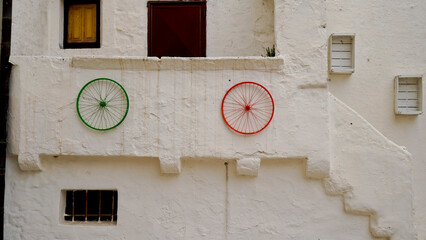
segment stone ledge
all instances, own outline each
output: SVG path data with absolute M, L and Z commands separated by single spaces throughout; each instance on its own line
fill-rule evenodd
M 39 154 L 30 153 L 26 152 L 27 153 L 20 153 L 18 156 L 18 162 L 21 169 L 21 170 L 26 171 L 40 171 L 42 170 L 40 158 Z
M 163 157 L 159 157 L 160 163 L 161 172 L 163 173 L 170 174 L 179 174 L 181 171 L 181 160 L 179 156 L 161 156 Z
M 254 177 L 258 176 L 258 172 L 260 167 L 261 159 L 259 158 L 254 157 L 250 158 L 246 158 L 238 159 L 237 162 L 237 174 L 239 175 L 246 176 L 250 176 Z
M 281 57 L 268 58 L 264 57 L 240 57 L 198 58 L 162 57 L 164 58 L 150 57 L 119 57 L 95 56 L 91 57 L 83 56 L 74 56 L 72 60 L 71 66 L 75 68 L 90 69 L 114 69 L 119 70 L 123 69 L 130 70 L 183 70 L 187 71 L 198 70 L 204 71 L 227 70 L 252 70 L 275 71 L 282 70 L 284 63 L 284 59 Z

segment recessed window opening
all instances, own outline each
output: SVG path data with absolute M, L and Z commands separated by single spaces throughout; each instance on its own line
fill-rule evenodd
M 100 48 L 100 0 L 64 0 L 64 48 Z
M 68 222 L 117 222 L 117 217 L 118 195 L 116 190 L 66 190 L 66 198 L 64 220 Z
M 206 57 L 206 1 L 165 2 L 151 1 L 148 4 L 148 56 L 155 56 L 160 57 L 164 56 L 179 57 Z
M 202 0 L 169 0 L 167 1 L 151 1 L 147 2 L 148 18 L 148 37 L 147 42 L 148 56 L 165 57 L 216 57 L 229 56 L 233 57 L 246 56 L 273 56 L 275 52 L 274 11 L 274 0 L 250 0 L 238 1 L 238 4 L 227 4 L 225 8 L 225 3 L 215 3 Z

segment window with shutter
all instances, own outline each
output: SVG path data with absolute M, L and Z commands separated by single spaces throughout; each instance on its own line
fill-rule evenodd
M 422 75 L 400 75 L 395 77 L 395 113 L 399 115 L 417 115 L 422 113 Z
M 354 72 L 354 46 L 355 34 L 333 34 L 330 36 L 329 53 L 329 72 L 339 74 L 350 74 Z
M 64 6 L 64 48 L 100 48 L 100 31 L 99 27 L 100 15 L 100 7 L 99 0 L 89 0 L 85 1 L 81 0 L 66 0 Z

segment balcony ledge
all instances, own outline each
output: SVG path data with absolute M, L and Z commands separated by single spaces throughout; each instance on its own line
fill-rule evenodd
M 275 57 L 271 58 L 267 57 L 218 57 L 196 58 L 166 57 L 159 58 L 155 57 L 121 57 L 95 56 L 91 57 L 85 56 L 73 56 L 71 63 L 72 67 L 76 68 L 101 70 L 106 69 L 121 70 L 119 69 L 134 70 L 166 70 L 201 71 L 230 70 L 252 70 L 275 71 L 283 69 L 284 61 L 284 57 Z

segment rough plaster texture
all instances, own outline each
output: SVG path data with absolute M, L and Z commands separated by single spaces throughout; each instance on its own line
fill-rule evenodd
M 308 158 L 308 175 L 312 177 L 323 177 L 328 175 L 329 167 L 327 90 L 323 88 L 301 88 L 301 83 L 284 78 L 280 67 L 284 64 L 281 58 L 270 59 L 258 58 L 211 58 L 201 59 L 163 58 L 91 58 L 13 57 L 14 69 L 11 104 L 10 152 L 17 155 L 22 169 L 35 170 L 41 169 L 38 157 L 43 154 L 50 155 L 89 155 L 156 157 L 164 158 L 166 164 L 171 158 L 188 157 L 216 157 L 229 159 L 249 157 L 276 158 Z M 273 120 L 265 130 L 254 136 L 238 135 L 228 128 L 222 119 L 220 107 L 223 96 L 230 87 L 241 81 L 254 81 L 262 84 L 270 90 L 276 105 L 276 110 Z M 130 102 L 129 112 L 123 124 L 109 132 L 99 132 L 91 130 L 84 126 L 76 114 L 75 101 L 79 91 L 85 83 L 97 77 L 105 77 L 113 79 L 121 83 L 128 93 Z
M 310 0 L 301 1 L 287 0 L 277 0 L 275 3 L 275 29 L 277 49 L 278 53 L 284 56 L 286 63 L 284 67 L 284 71 L 288 79 L 293 79 L 304 84 L 309 87 L 315 87 L 319 88 L 326 87 L 327 83 L 327 74 L 326 70 L 327 58 L 326 16 L 326 1 Z
M 425 16 L 426 8 L 426 2 L 422 0 L 398 1 L 399 0 L 374 1 L 328 0 L 327 5 L 327 34 L 351 32 L 356 33 L 355 62 L 356 68 L 354 74 L 345 76 L 330 75 L 329 89 L 333 94 L 355 110 L 387 137 L 399 145 L 405 146 L 412 155 L 413 173 L 413 187 L 415 203 L 416 227 L 421 240 L 426 240 L 426 193 L 424 185 L 426 181 L 426 119 L 425 114 L 417 116 L 395 116 L 394 111 L 394 76 L 404 74 L 422 74 L 426 77 L 426 46 L 424 42 L 426 34 L 426 20 Z M 422 100 L 426 100 L 424 89 Z
M 38 158 L 49 158 L 53 155 L 76 155 L 88 163 L 96 165 L 92 155 L 103 155 L 113 159 L 127 159 L 122 156 L 137 156 L 136 160 L 155 159 L 164 172 L 175 173 L 180 171 L 179 158 L 228 159 L 247 157 L 243 162 L 258 162 L 246 168 L 250 174 L 241 170 L 241 166 L 229 166 L 230 170 L 245 175 L 256 175 L 261 159 L 278 159 L 285 162 L 292 158 L 307 159 L 307 173 L 319 178 L 328 176 L 328 166 L 319 173 L 308 167 L 310 163 L 325 159 L 311 158 L 312 151 L 321 156 L 321 152 L 316 148 L 322 143 L 322 154 L 328 155 L 328 113 L 332 119 L 331 124 L 333 172 L 330 178 L 326 180 L 327 193 L 344 195 L 345 210 L 354 214 L 370 215 L 371 232 L 378 237 L 395 236 L 395 239 L 406 239 L 413 236 L 411 202 L 412 198 L 409 154 L 389 141 L 358 115 L 333 98 L 329 109 L 325 107 L 311 109 L 321 116 L 327 116 L 321 121 L 315 121 L 316 125 L 309 121 L 304 125 L 303 119 L 312 119 L 311 112 L 305 110 L 319 102 L 320 96 L 328 93 L 322 88 L 307 89 L 299 87 L 297 83 L 288 82 L 275 67 L 284 64 L 280 58 L 266 60 L 272 63 L 266 70 L 261 59 L 167 59 L 159 60 L 127 58 L 120 59 L 78 58 L 71 59 L 55 58 L 19 58 L 15 59 L 12 109 L 20 109 L 11 112 L 11 126 L 10 153 L 17 154 L 21 169 L 37 169 L 40 165 L 44 171 L 27 174 L 50 175 L 49 166 L 41 163 Z M 275 122 L 286 123 L 285 127 L 272 122 L 264 132 L 268 134 L 251 137 L 237 135 L 225 127 L 220 116 L 220 97 L 233 81 L 237 82 L 254 76 L 271 90 L 277 105 L 277 113 L 274 118 Z M 128 91 L 132 105 L 128 117 L 122 126 L 110 132 L 99 133 L 86 128 L 76 116 L 74 106 L 75 96 L 70 89 L 76 93 L 85 82 L 79 79 L 96 77 L 99 71 L 121 82 Z M 26 81 L 39 74 L 45 76 L 44 82 Z M 110 70 L 95 69 L 101 64 L 88 64 L 93 61 L 106 64 Z M 203 71 L 189 72 L 185 68 L 194 69 L 203 65 Z M 55 81 L 57 86 L 67 85 L 66 92 L 61 92 L 59 87 L 54 89 Z M 208 81 L 209 77 L 222 79 L 225 81 Z M 180 71 L 171 71 L 178 64 Z M 46 97 L 52 94 L 61 94 L 53 98 Z M 248 66 L 256 70 L 242 70 Z M 50 76 L 45 74 L 46 69 L 50 69 Z M 52 65 L 58 71 L 60 75 L 52 70 Z M 305 95 L 299 98 L 295 92 Z M 330 106 L 327 102 L 319 106 Z M 23 105 L 20 99 L 27 99 Z M 320 141 L 317 136 L 325 136 Z M 194 88 L 203 93 L 199 95 Z M 149 119 L 142 122 L 137 119 Z M 258 159 L 249 159 L 255 155 Z M 127 70 L 117 70 L 123 67 Z M 296 124 L 292 129 L 291 123 Z M 146 72 L 139 69 L 146 68 Z M 228 63 L 235 61 L 234 65 Z
M 285 60 L 285 64 L 283 70 L 286 79 L 297 82 L 300 89 L 309 89 L 308 91 L 320 90 L 327 87 L 326 57 L 327 53 L 325 22 L 326 20 L 325 16 L 326 2 L 314 0 L 297 1 L 291 0 L 280 0 L 274 2 L 275 12 L 275 33 L 277 49 L 277 53 L 283 56 Z M 308 169 L 308 173 L 323 168 L 322 164 L 311 163 L 308 159 L 308 165 L 313 165 Z M 310 106 L 301 105 L 300 108 L 306 110 Z M 309 121 L 314 124 L 315 119 L 304 119 L 304 121 Z M 328 109 L 327 103 L 323 106 Z
M 12 55 L 30 55 L 39 56 L 43 55 L 62 56 L 72 56 L 77 54 L 120 56 L 147 56 L 147 0 L 109 0 L 101 1 L 101 49 L 62 49 L 63 35 L 63 0 L 25 0 L 13 2 L 13 23 L 12 40 L 15 46 L 12 50 Z M 268 0 L 228 0 L 224 3 L 216 0 L 207 1 L 207 37 L 206 46 L 207 56 L 213 57 L 218 56 L 259 56 L 266 54 L 265 48 L 274 46 L 274 0 Z
M 237 173 L 238 175 L 253 176 L 258 176 L 258 172 L 260 167 L 261 161 L 261 159 L 259 158 L 241 158 L 243 159 L 239 159 L 236 161 L 237 169 Z
M 160 162 L 160 166 L 162 174 L 163 173 L 167 173 L 176 174 L 181 172 L 181 159 L 177 156 L 160 156 L 159 158 Z
M 257 179 L 236 175 L 235 161 L 229 161 L 227 172 L 223 159 L 183 159 L 182 164 L 182 173 L 178 175 L 161 174 L 157 160 L 152 158 L 100 157 L 74 157 L 43 157 L 44 172 L 29 172 L 21 171 L 14 157 L 8 159 L 8 169 L 6 178 L 5 239 L 23 240 L 28 239 L 194 239 L 325 239 L 335 240 L 348 239 L 360 240 L 373 239 L 368 230 L 368 218 L 364 216 L 346 215 L 340 197 L 327 196 L 319 181 L 305 178 L 304 160 L 263 160 Z M 65 189 L 118 189 L 118 220 L 116 225 L 88 224 L 66 224 L 62 222 L 64 207 L 61 192 Z
M 212 0 L 207 2 L 207 56 L 266 56 L 266 48 L 270 48 L 275 44 L 274 25 L 274 0 L 228 0 L 226 1 Z
M 278 58 L 269 59 L 257 57 L 188 59 L 176 58 L 146 58 L 146 6 L 146 2 L 126 1 L 102 1 L 102 49 L 61 49 L 61 0 L 39 1 L 19 1 L 13 4 L 12 59 L 13 64 L 9 120 L 9 153 L 6 189 L 6 239 L 43 239 L 47 236 L 56 239 L 102 238 L 119 239 L 135 239 L 145 236 L 149 239 L 366 239 L 377 237 L 397 239 L 414 239 L 410 154 L 388 140 L 358 114 L 333 97 L 329 100 L 327 88 L 327 32 L 357 32 L 357 72 L 348 78 L 355 78 L 364 66 L 358 63 L 361 28 L 348 29 L 345 24 L 359 25 L 358 15 L 363 8 L 349 1 L 280 0 L 274 1 L 230 1 L 229 6 L 208 0 L 207 52 L 209 56 L 259 55 L 264 47 L 276 41 Z M 221 99 L 228 88 L 241 81 L 258 81 L 270 90 L 276 104 L 276 113 L 272 122 L 264 131 L 254 136 L 244 136 L 233 133 L 222 121 L 220 111 Z M 75 111 L 75 99 L 82 86 L 88 81 L 99 76 L 118 80 L 126 89 L 130 98 L 130 111 L 125 121 L 116 129 L 103 133 L 92 131 L 81 123 Z M 87 226 L 62 224 L 61 189 L 119 189 L 119 221 L 117 225 Z M 364 81 L 364 87 L 346 91 L 335 80 L 351 82 L 331 75 L 331 90 L 344 100 L 357 99 L 371 107 L 372 97 L 381 92 L 383 84 L 371 88 L 371 81 Z M 378 79 L 398 68 L 381 65 L 388 61 L 379 48 L 369 47 L 366 52 L 377 52 L 379 75 L 372 69 L 366 72 Z M 402 124 L 416 140 L 423 140 L 416 130 L 422 129 L 419 118 L 393 119 Z M 420 185 L 415 185 L 417 227 L 424 229 Z M 424 60 L 418 51 L 409 48 L 417 58 L 402 74 L 412 74 Z M 366 27 L 376 12 L 366 11 L 361 23 L 374 37 L 373 28 Z M 403 7 L 399 15 L 413 10 L 417 18 L 422 11 L 414 0 L 409 8 Z M 414 179 L 421 180 L 422 163 L 416 164 Z M 344 21 L 333 21 L 343 17 L 344 8 L 354 13 Z M 360 40 L 363 46 L 373 46 L 371 40 Z M 375 101 L 391 98 L 388 91 Z M 327 12 L 331 28 L 326 31 Z M 323 179 L 323 190 L 320 182 L 310 178 Z M 355 80 L 372 80 L 366 76 Z M 275 11 L 274 20 L 268 14 Z M 387 17 L 393 11 L 383 11 Z M 380 36 L 392 36 L 379 31 Z M 408 127 L 414 122 L 418 128 Z M 417 40 L 424 35 L 420 30 Z M 397 57 L 406 53 L 397 51 Z M 412 31 L 418 21 L 413 21 Z
M 345 210 L 350 213 L 366 215 L 370 216 L 370 232 L 377 237 L 388 237 L 394 239 L 415 239 L 413 200 L 411 174 L 411 155 L 402 147 L 398 146 L 385 137 L 363 118 L 334 96 L 330 96 L 330 131 L 332 167 L 330 177 L 323 182 L 328 193 L 333 194 L 343 195 Z
M 306 178 L 305 159 L 263 159 L 256 178 L 239 177 L 238 161 L 260 163 L 260 159 L 242 159 L 235 161 L 228 161 L 215 158 L 183 158 L 182 163 L 182 173 L 178 175 L 161 174 L 159 161 L 155 158 L 124 157 L 62 156 L 57 157 L 42 155 L 43 171 L 30 172 L 21 170 L 15 157 L 9 156 L 6 187 L 5 235 L 7 239 L 37 239 L 49 237 L 56 239 L 73 239 L 101 237 L 107 239 L 134 239 L 141 236 L 153 239 L 316 239 L 414 239 L 412 203 L 410 153 L 388 140 L 358 114 L 330 95 L 330 120 L 332 168 L 330 177 L 322 182 Z M 62 222 L 63 198 L 60 193 L 65 189 L 117 189 L 119 193 L 119 219 L 117 225 L 102 225 L 66 224 Z M 138 222 L 138 227 L 133 227 L 133 222 Z

